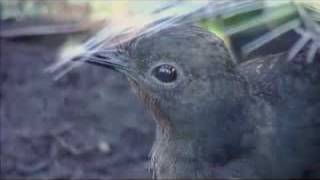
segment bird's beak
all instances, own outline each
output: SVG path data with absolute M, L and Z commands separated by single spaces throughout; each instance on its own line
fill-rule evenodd
M 139 79 L 139 75 L 135 69 L 130 67 L 129 65 L 129 61 L 127 56 L 123 56 L 119 55 L 115 56 L 116 55 L 109 54 L 106 56 L 97 53 L 95 54 L 87 55 L 83 56 L 79 56 L 79 55 L 73 58 L 72 61 L 77 62 L 83 62 L 87 63 L 106 68 L 114 70 L 123 74 L 129 79 L 137 83 Z
M 127 73 L 129 70 L 127 62 L 125 59 L 125 58 L 110 56 L 104 56 L 98 53 L 94 54 L 89 55 L 91 56 L 78 56 L 72 59 L 76 62 L 78 61 L 87 63 L 110 69 L 123 73 L 127 74 Z

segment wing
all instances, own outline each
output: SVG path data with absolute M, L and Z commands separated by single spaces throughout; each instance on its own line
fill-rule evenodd
M 320 171 L 319 166 L 320 162 L 320 77 L 320 64 L 318 60 L 311 64 L 303 63 L 308 50 L 297 55 L 291 63 L 286 60 L 287 54 L 280 54 L 259 58 L 239 65 L 238 70 L 246 79 L 249 85 L 251 95 L 257 100 L 265 103 L 269 112 L 273 118 L 270 126 L 272 130 L 271 147 L 268 147 L 271 152 L 274 159 L 275 174 L 282 175 L 290 172 L 294 172 L 298 173 L 296 177 L 302 173 L 306 176 L 320 176 Z M 315 59 L 319 59 L 318 55 Z

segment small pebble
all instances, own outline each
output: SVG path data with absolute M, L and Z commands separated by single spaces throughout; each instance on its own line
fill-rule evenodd
M 105 141 L 100 141 L 98 144 L 98 148 L 102 153 L 107 154 L 111 153 L 111 147 L 109 143 Z

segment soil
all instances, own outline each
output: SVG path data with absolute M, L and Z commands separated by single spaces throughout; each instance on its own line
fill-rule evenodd
M 129 89 L 125 77 L 110 70 L 89 65 L 75 69 L 59 80 L 55 81 L 53 75 L 43 71 L 56 60 L 57 51 L 66 40 L 66 35 L 54 35 L 46 37 L 33 37 L 11 40 L 0 39 L 1 46 L 0 85 L 1 158 L 1 179 L 21 178 L 26 179 L 51 178 L 73 178 L 77 179 L 92 178 L 148 178 L 152 176 L 149 170 L 149 153 L 154 136 L 154 123 L 139 101 Z

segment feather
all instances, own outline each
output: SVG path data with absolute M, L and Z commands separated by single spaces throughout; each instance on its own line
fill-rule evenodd
M 312 44 L 307 61 L 310 63 L 319 49 L 320 44 L 319 11 L 320 7 L 318 1 L 311 1 L 305 2 L 297 0 L 287 0 L 281 1 L 265 0 L 261 1 L 251 0 L 243 0 L 195 1 L 197 0 L 185 1 L 177 0 L 175 1 L 154 1 L 148 9 L 138 13 L 128 16 L 127 14 L 119 17 L 110 16 L 110 22 L 99 32 L 82 45 L 83 51 L 75 57 L 80 56 L 87 57 L 98 52 L 110 55 L 116 51 L 118 45 L 129 42 L 133 39 L 148 37 L 164 29 L 183 24 L 193 22 L 198 22 L 204 19 L 222 19 L 223 22 L 231 18 L 241 16 L 244 14 L 261 10 L 263 13 L 255 18 L 243 16 L 244 20 L 239 24 L 234 25 L 230 27 L 226 27 L 225 34 L 227 36 L 233 35 L 254 28 L 265 25 L 270 26 L 270 24 L 277 24 L 276 26 L 272 25 L 269 32 L 244 45 L 242 49 L 242 54 L 247 55 L 258 49 L 287 32 L 291 30 L 301 28 L 300 38 L 295 47 L 290 49 L 288 58 L 291 59 L 303 48 L 307 40 L 311 40 Z M 62 67 L 72 61 L 72 57 L 69 61 L 65 59 L 61 60 L 51 69 L 59 69 L 57 64 Z M 290 17 L 297 13 L 297 17 Z

